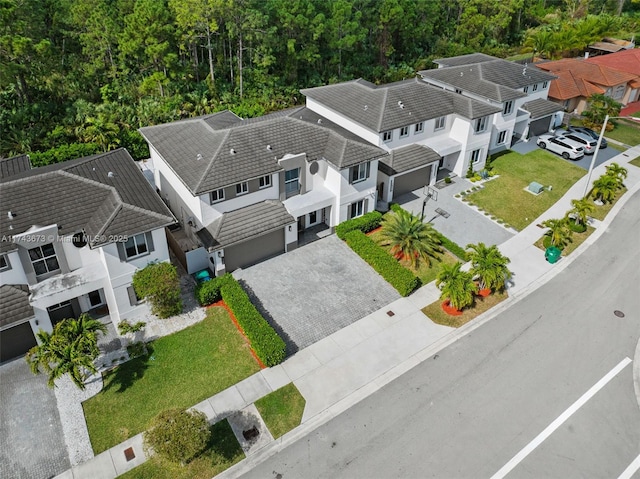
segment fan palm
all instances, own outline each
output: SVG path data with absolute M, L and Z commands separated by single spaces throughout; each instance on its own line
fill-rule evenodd
M 441 252 L 439 235 L 430 223 L 423 223 L 422 219 L 404 210 L 399 210 L 383 221 L 382 227 L 380 231 L 381 245 L 390 246 L 390 252 L 397 259 L 408 259 L 414 268 L 418 267 L 421 260 L 430 266 L 430 258 L 436 258 L 437 254 Z
M 439 272 L 436 278 L 436 286 L 441 290 L 441 294 L 440 298 L 448 300 L 451 306 L 459 310 L 472 304 L 474 300 L 474 296 L 477 291 L 477 286 L 473 281 L 473 277 L 472 273 L 460 270 L 462 265 L 459 261 L 453 264 L 447 264 L 443 263 Z
M 575 220 L 577 224 L 586 225 L 588 219 L 589 213 L 593 212 L 595 208 L 591 201 L 584 199 L 575 199 L 571 201 L 573 208 L 567 212 L 567 216 L 571 215 Z
M 467 245 L 467 249 L 471 250 L 468 255 L 472 265 L 470 272 L 473 276 L 478 278 L 481 289 L 490 289 L 494 291 L 502 291 L 505 286 L 505 281 L 511 277 L 511 273 L 507 266 L 510 262 L 510 259 L 503 255 L 499 250 L 496 245 L 488 246 L 481 242 L 475 245 L 473 244 Z
M 39 341 L 39 345 L 35 346 L 27 353 L 26 360 L 34 374 L 44 372 L 48 374 L 48 387 L 54 387 L 56 380 L 68 373 L 73 381 L 81 390 L 85 388 L 84 382 L 88 374 L 98 372 L 93 363 L 99 352 L 97 344 L 98 338 L 98 333 L 106 333 L 106 326 L 85 313 L 77 319 L 65 319 L 56 324 L 52 333 L 40 330 L 37 334 Z
M 607 174 L 604 174 L 593 182 L 593 187 L 591 191 L 591 196 L 595 199 L 604 202 L 611 202 L 615 198 L 619 183 L 617 179 Z
M 618 189 L 622 188 L 624 180 L 627 178 L 628 173 L 627 169 L 621 166 L 617 163 L 612 163 L 606 167 L 606 174 L 616 179 L 618 185 Z
M 541 224 L 549 229 L 546 234 L 550 239 L 552 245 L 562 249 L 571 241 L 571 231 L 568 226 L 566 217 L 561 219 L 548 219 Z

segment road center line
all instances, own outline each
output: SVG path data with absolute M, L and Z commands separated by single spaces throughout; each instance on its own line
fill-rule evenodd
M 616 366 L 585 393 L 546 428 L 491 477 L 491 479 L 502 479 L 548 437 L 592 397 L 631 362 L 632 360 L 626 357 Z M 640 459 L 636 459 L 632 465 L 633 465 Z
M 619 479 L 631 479 L 635 472 L 637 472 L 640 468 L 640 456 L 639 454 L 618 478 Z

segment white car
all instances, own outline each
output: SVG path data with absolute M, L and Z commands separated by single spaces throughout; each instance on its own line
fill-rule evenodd
M 584 148 L 578 143 L 563 136 L 557 136 L 546 134 L 539 137 L 537 141 L 537 144 L 540 148 L 549 150 L 560 155 L 566 159 L 576 160 L 581 159 L 584 155 Z

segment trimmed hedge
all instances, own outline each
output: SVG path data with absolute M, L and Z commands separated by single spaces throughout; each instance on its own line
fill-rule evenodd
M 362 216 L 345 221 L 336 226 L 335 230 L 336 234 L 340 239 L 345 240 L 346 235 L 351 231 L 358 230 L 364 233 L 367 233 L 379 227 L 382 221 L 382 214 L 377 211 L 371 211 L 373 212 L 367 213 Z
M 349 231 L 345 236 L 345 240 L 349 246 L 371 266 L 389 283 L 403 296 L 407 296 L 421 285 L 421 281 L 415 275 L 405 268 L 395 259 L 369 237 L 359 230 Z
M 194 294 L 198 302 L 202 306 L 206 306 L 217 302 L 222 299 L 221 292 L 221 277 L 218 277 L 197 285 L 195 289 Z

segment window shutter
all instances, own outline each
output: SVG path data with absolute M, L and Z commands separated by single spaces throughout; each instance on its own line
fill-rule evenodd
M 355 180 L 356 173 L 356 169 L 355 167 L 351 167 L 349 170 L 349 183 L 352 184 Z
M 154 245 L 152 236 L 152 232 L 148 232 L 145 234 L 148 250 L 149 252 L 153 252 L 154 250 Z
M 116 243 L 119 257 L 121 262 L 126 262 L 127 259 L 124 244 L 123 242 L 118 242 Z
M 352 204 L 348 206 L 347 217 L 347 219 L 352 219 L 353 217 L 353 211 L 354 205 Z
M 366 163 L 366 178 L 369 178 L 370 176 L 370 171 L 371 163 L 370 161 Z
M 366 214 L 368 210 L 368 204 L 369 200 L 367 197 L 364 201 L 363 208 L 363 214 Z
M 129 299 L 130 305 L 134 306 L 138 305 L 138 301 L 133 285 L 127 287 L 127 291 Z

